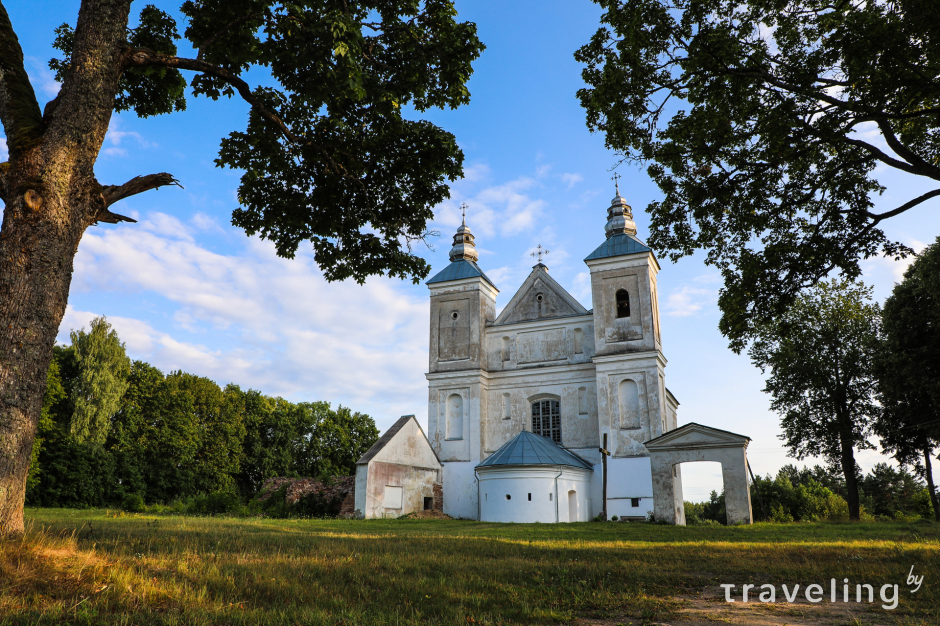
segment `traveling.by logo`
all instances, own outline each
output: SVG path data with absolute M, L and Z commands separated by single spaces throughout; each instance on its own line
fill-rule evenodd
M 844 578 L 840 588 L 837 580 L 832 578 L 829 585 L 829 601 L 833 603 L 840 602 L 875 603 L 875 587 L 870 584 L 856 583 L 853 590 L 848 578 Z M 753 584 L 742 584 L 741 602 L 775 603 L 777 598 L 777 588 L 770 584 L 757 585 Z M 898 584 L 885 584 L 880 587 L 879 595 L 883 609 L 892 610 L 898 606 Z M 824 586 L 819 584 L 811 584 L 804 587 L 802 596 L 810 603 L 820 603 L 824 597 Z M 912 594 L 918 592 L 924 580 L 924 575 L 916 576 L 912 565 L 906 582 Z M 794 584 L 791 590 L 786 584 L 781 585 L 782 594 L 788 603 L 794 603 L 800 595 L 800 584 Z M 720 584 L 725 591 L 725 600 L 732 603 L 738 601 L 731 597 L 737 584 Z M 756 601 L 753 595 L 757 595 Z

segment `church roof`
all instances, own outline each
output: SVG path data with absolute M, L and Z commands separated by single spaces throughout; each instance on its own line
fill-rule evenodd
M 500 466 L 529 466 L 538 465 L 567 466 L 585 469 L 593 471 L 593 467 L 585 460 L 560 446 L 548 438 L 526 431 L 522 431 L 501 447 L 483 462 L 475 467 L 479 469 Z
M 495 284 L 490 280 L 474 261 L 465 259 L 458 259 L 450 264 L 425 283 L 430 284 L 476 277 L 481 277 L 495 288 Z
M 535 266 L 530 274 L 494 322 L 497 325 L 541 319 L 546 319 L 588 314 L 587 310 L 556 281 L 548 272 L 548 268 L 540 262 Z M 537 294 L 542 294 L 542 298 L 536 303 Z
M 651 248 L 635 236 L 623 233 L 611 236 L 583 261 L 586 261 L 637 253 L 647 252 L 651 252 Z

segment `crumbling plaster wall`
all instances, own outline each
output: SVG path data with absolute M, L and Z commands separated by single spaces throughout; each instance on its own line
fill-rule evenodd
M 588 262 L 591 269 L 593 311 L 595 327 L 595 348 L 598 355 L 606 355 L 657 350 L 661 349 L 656 288 L 656 272 L 659 266 L 651 254 L 628 259 L 618 257 Z M 617 318 L 616 291 L 625 289 L 629 295 L 631 315 L 626 318 Z
M 487 369 L 487 355 L 484 347 L 485 323 L 495 320 L 495 298 L 498 291 L 480 278 L 449 282 L 445 287 L 432 287 L 431 292 L 429 368 L 430 373 L 480 369 Z

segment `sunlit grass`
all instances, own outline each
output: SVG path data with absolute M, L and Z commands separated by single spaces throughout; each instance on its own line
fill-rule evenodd
M 668 619 L 681 597 L 724 583 L 822 584 L 834 577 L 875 584 L 902 583 L 901 606 L 878 617 L 889 623 L 937 624 L 940 619 L 940 526 L 926 523 L 806 524 L 679 528 L 644 524 L 596 523 L 553 525 L 513 525 L 434 520 L 316 521 L 111 515 L 104 511 L 28 509 L 29 530 L 23 538 L 0 540 L 0 624 L 442 624 L 567 623 L 577 618 L 619 616 L 642 622 Z M 904 594 L 902 585 L 912 565 L 927 576 L 919 594 Z

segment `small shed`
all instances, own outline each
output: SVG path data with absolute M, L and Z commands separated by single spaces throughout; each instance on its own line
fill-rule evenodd
M 442 465 L 432 448 L 424 432 L 414 415 L 402 416 L 356 463 L 355 506 L 357 517 L 372 518 L 395 517 L 422 510 L 443 510 Z
M 528 431 L 522 431 L 476 467 L 479 483 L 480 520 L 492 522 L 572 522 L 589 520 L 591 507 L 590 492 L 590 481 L 593 468 L 590 463 L 547 438 Z

